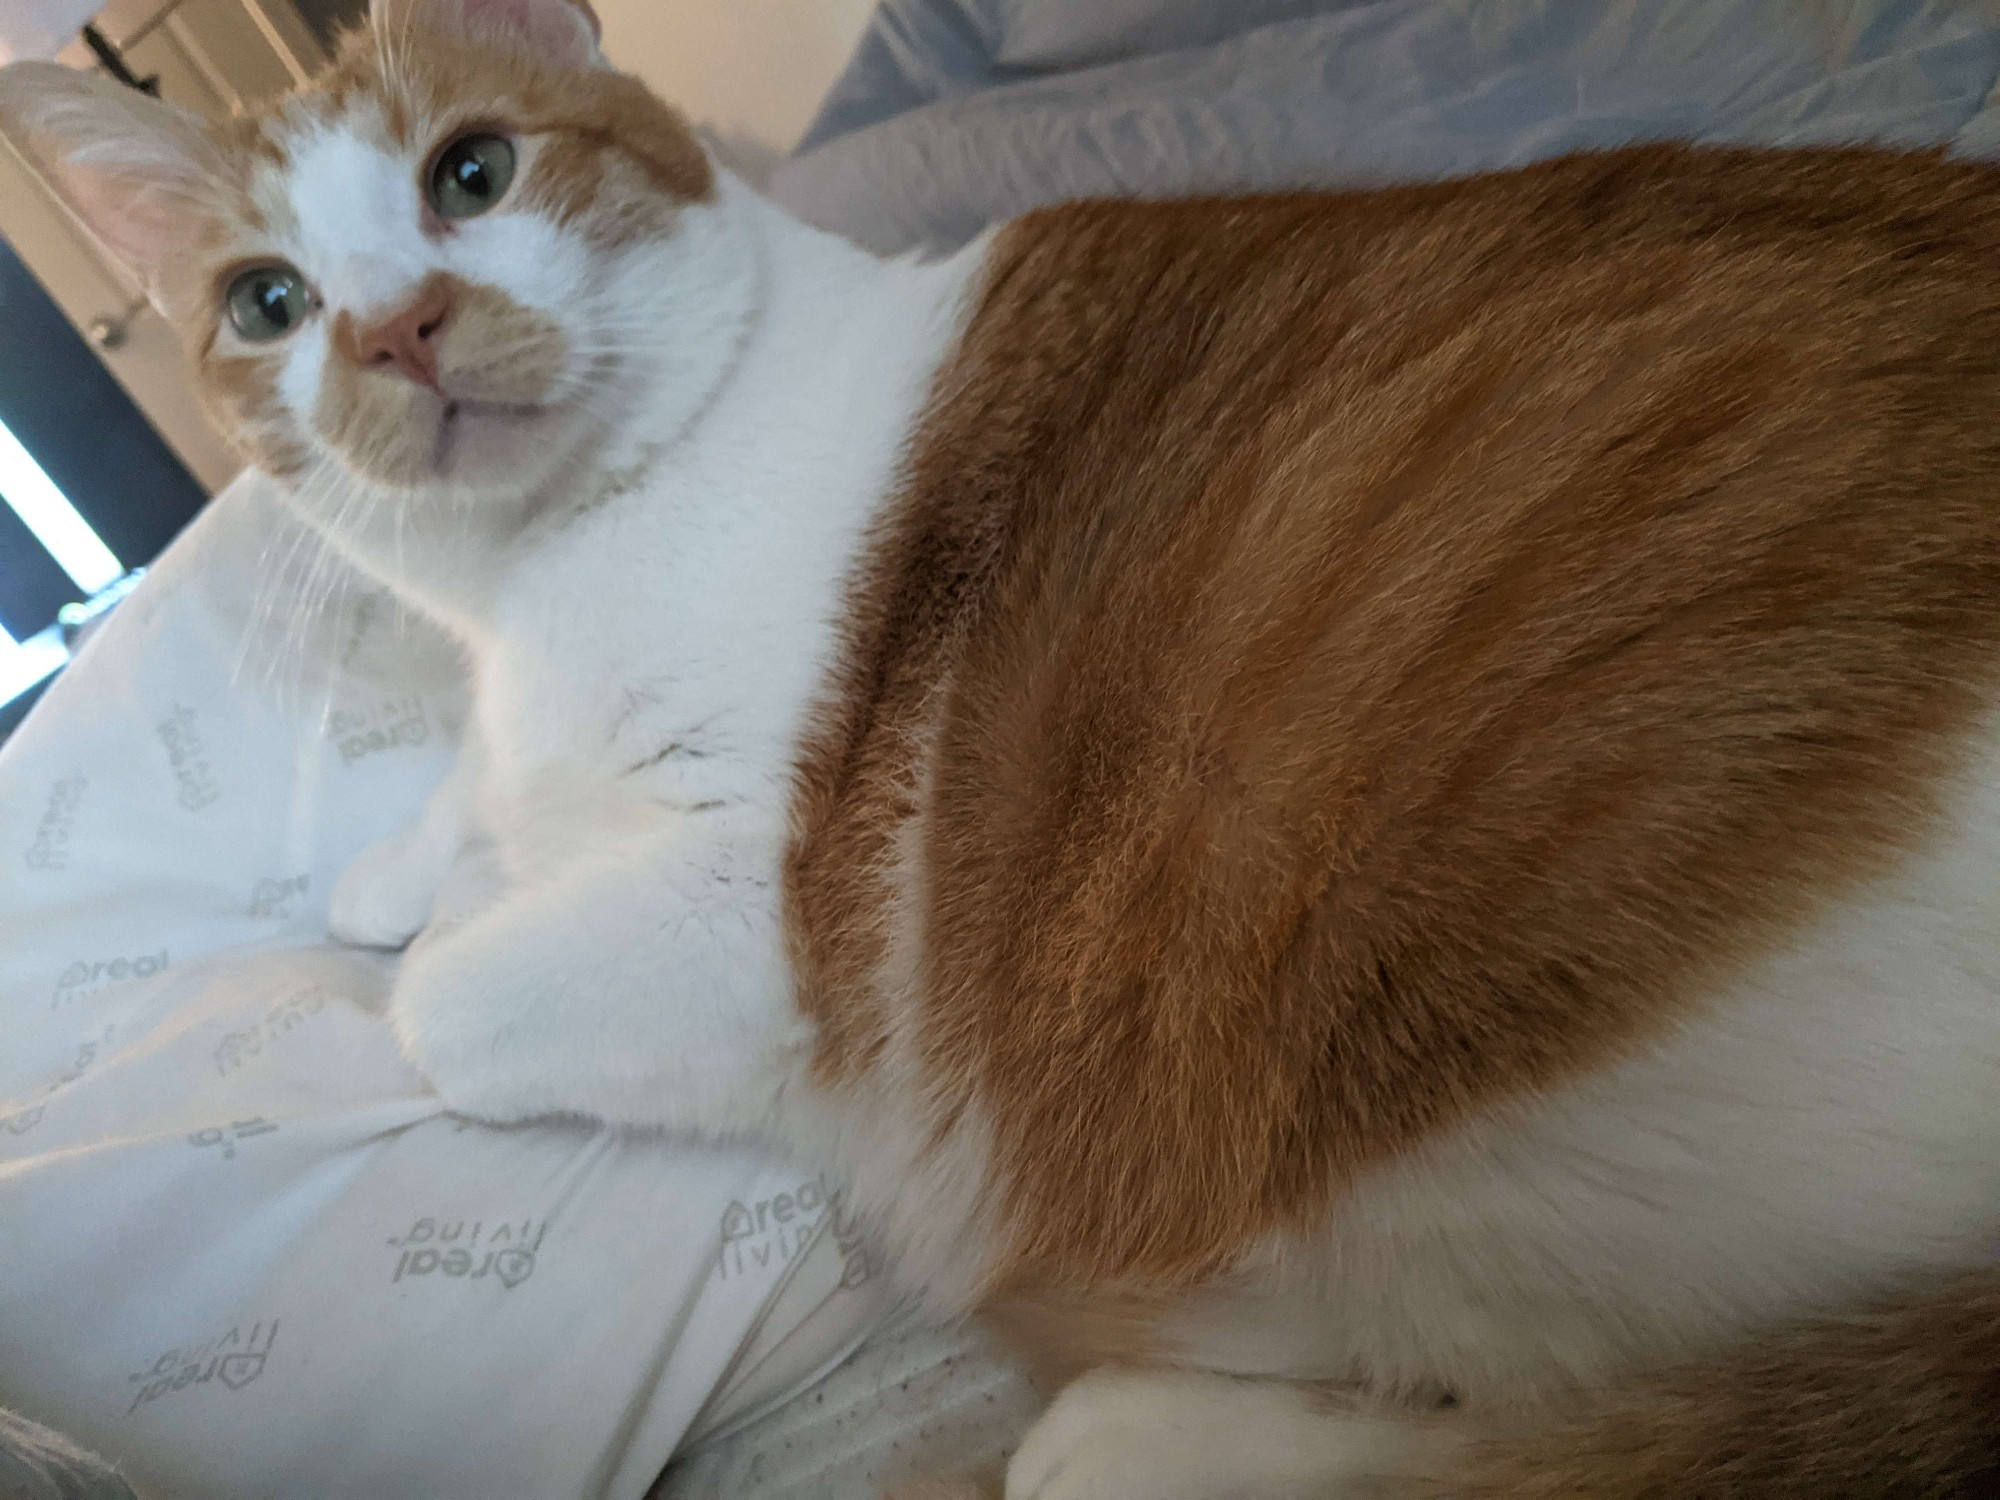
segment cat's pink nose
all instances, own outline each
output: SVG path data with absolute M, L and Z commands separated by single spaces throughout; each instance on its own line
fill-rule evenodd
M 395 372 L 442 395 L 438 372 L 436 339 L 451 315 L 451 299 L 446 286 L 435 280 L 423 287 L 409 305 L 385 320 L 353 332 L 351 358 L 364 368 Z

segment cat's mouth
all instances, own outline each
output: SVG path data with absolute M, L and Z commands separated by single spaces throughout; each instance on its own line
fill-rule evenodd
M 550 410 L 542 403 L 481 400 L 448 396 L 440 406 L 433 452 L 433 469 L 439 476 L 449 476 L 466 465 L 474 443 L 483 446 L 534 427 Z

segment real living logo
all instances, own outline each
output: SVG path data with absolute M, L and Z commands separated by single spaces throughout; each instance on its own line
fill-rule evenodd
M 231 1161 L 235 1159 L 237 1147 L 245 1141 L 279 1131 L 279 1125 L 258 1116 L 248 1120 L 232 1121 L 226 1126 L 207 1127 L 189 1134 L 187 1140 L 189 1145 L 205 1151 L 219 1147 L 222 1160 Z
M 428 711 L 422 694 L 413 693 L 387 699 L 371 707 L 338 709 L 328 715 L 326 733 L 337 748 L 344 766 L 350 766 L 371 755 L 401 748 L 416 748 L 429 742 L 432 732 Z
M 210 764 L 196 714 L 192 709 L 177 704 L 172 712 L 156 726 L 156 733 L 167 753 L 170 769 L 177 785 L 177 800 L 187 811 L 200 812 L 220 798 L 220 788 Z
M 406 1233 L 388 1238 L 388 1247 L 400 1251 L 390 1278 L 392 1283 L 434 1277 L 442 1281 L 475 1282 L 490 1279 L 509 1292 L 533 1275 L 547 1226 L 546 1220 L 495 1221 L 426 1217 L 418 1219 Z
M 26 1135 L 44 1119 L 48 1102 L 69 1085 L 83 1077 L 108 1049 L 115 1034 L 115 1028 L 107 1024 L 96 1037 L 80 1043 L 72 1062 L 49 1083 L 35 1103 L 0 1117 L 0 1133 L 19 1137 Z
M 382 597 L 372 592 L 360 595 L 351 613 L 346 634 L 337 653 L 338 664 L 343 670 L 351 668 L 383 608 Z
M 151 978 L 165 971 L 171 965 L 168 950 L 164 948 L 155 953 L 122 956 L 106 959 L 79 959 L 66 966 L 58 976 L 52 996 L 51 1009 L 59 1009 L 98 992 L 112 984 L 125 981 Z
M 267 1009 L 264 1015 L 247 1027 L 226 1032 L 210 1053 L 219 1076 L 226 1077 L 262 1054 L 310 1018 L 319 1014 L 326 1006 L 328 993 L 321 985 L 311 984 L 285 995 Z
M 876 1269 L 868 1248 L 851 1217 L 844 1211 L 842 1190 L 828 1186 L 823 1173 L 800 1184 L 796 1189 L 749 1203 L 734 1199 L 722 1215 L 719 1275 L 724 1280 L 750 1275 L 786 1265 L 813 1245 L 824 1219 L 842 1261 L 841 1287 L 851 1289 L 868 1281 Z
M 31 870 L 59 872 L 68 868 L 69 848 L 83 796 L 90 783 L 82 775 L 71 775 L 54 782 L 34 836 L 24 856 L 24 863 Z
M 246 1334 L 238 1325 L 220 1337 L 166 1351 L 144 1368 L 126 1378 L 138 1387 L 128 1408 L 128 1416 L 159 1398 L 216 1382 L 227 1391 L 239 1391 L 263 1374 L 279 1329 L 278 1320 L 257 1320 Z
M 245 913 L 249 918 L 263 920 L 285 920 L 292 917 L 296 901 L 309 890 L 310 874 L 300 874 L 293 876 L 260 878 L 255 884 Z

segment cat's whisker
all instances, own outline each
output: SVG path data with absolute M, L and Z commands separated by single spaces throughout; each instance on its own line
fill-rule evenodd
M 270 544 L 264 549 L 262 575 L 246 630 L 246 638 L 239 662 L 246 660 L 253 641 L 251 632 L 262 631 L 268 640 L 280 600 L 285 597 L 299 560 L 310 549 L 323 549 L 326 545 L 300 517 L 291 504 L 281 506 L 278 522 L 292 532 L 288 540 L 280 537 L 281 553 L 274 552 Z M 294 491 L 310 506 L 330 482 L 332 465 L 322 460 L 302 478 Z M 266 662 L 267 676 L 281 671 L 290 632 L 279 631 L 277 653 Z M 296 599 L 297 589 L 289 591 Z
M 285 580 L 293 586 L 279 649 L 279 670 L 288 672 L 290 687 L 302 695 L 311 660 L 311 638 L 327 600 L 320 580 L 333 565 L 334 548 L 322 538 L 317 544 L 299 556 L 303 570 L 297 577 Z M 329 463 L 321 470 L 315 490 L 302 496 L 303 505 L 322 506 L 337 492 L 341 495 L 330 513 L 337 518 L 343 518 L 352 510 L 352 485 Z

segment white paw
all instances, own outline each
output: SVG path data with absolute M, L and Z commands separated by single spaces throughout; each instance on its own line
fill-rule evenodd
M 759 1135 L 810 1052 L 810 1029 L 792 1007 L 777 942 L 733 957 L 730 978 L 751 980 L 747 994 L 702 984 L 702 969 L 676 945 L 648 952 L 647 939 L 660 939 L 665 894 L 644 890 L 638 930 L 592 930 L 585 910 L 511 900 L 463 923 L 430 931 L 403 956 L 388 1009 L 401 1048 L 450 1111 L 498 1124 L 552 1116 L 582 1117 L 622 1125 L 687 1132 L 713 1139 Z
M 1226 1467 L 1217 1468 L 1229 1446 L 1223 1434 L 1208 1434 L 1200 1413 L 1187 1411 L 1183 1383 L 1190 1378 L 1168 1372 L 1099 1370 L 1087 1374 L 1064 1389 L 1031 1430 L 1007 1469 L 1005 1500 L 1220 1500 L 1231 1493 Z M 1191 1415 L 1197 1420 L 1194 1432 L 1181 1425 Z M 1222 1452 L 1213 1445 L 1220 1436 Z
M 418 943 L 405 955 L 390 993 L 389 1014 L 401 1049 L 450 1112 L 500 1125 L 551 1115 L 595 1113 L 588 1098 L 562 1098 L 559 1091 L 561 1039 L 544 1034 L 550 996 L 535 991 L 544 974 L 512 972 L 456 933 L 445 930 Z
M 488 841 L 473 841 L 462 850 L 443 879 L 432 903 L 426 936 L 461 926 L 496 905 L 510 885 L 497 851 Z
M 1395 1472 L 1385 1460 L 1406 1444 L 1401 1424 L 1358 1419 L 1316 1408 L 1300 1386 L 1183 1371 L 1102 1369 L 1087 1374 L 1064 1389 L 1028 1434 L 1008 1467 L 1005 1500 L 1332 1500 Z
M 340 876 L 330 900 L 329 925 L 334 939 L 355 946 L 393 950 L 403 948 L 428 922 L 437 881 L 429 865 L 413 851 L 411 835 L 406 831 L 378 841 L 363 851 Z

